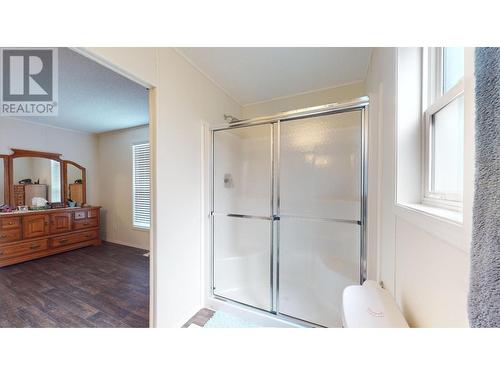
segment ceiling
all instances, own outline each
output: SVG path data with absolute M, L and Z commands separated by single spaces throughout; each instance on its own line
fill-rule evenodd
M 338 47 L 324 48 L 304 48 L 178 48 L 177 50 L 201 71 L 220 86 L 234 99 L 241 105 L 246 105 L 281 97 L 342 85 L 365 79 L 371 54 L 371 48 L 342 48 Z
M 65 128 L 95 133 L 99 133 L 142 125 L 149 124 L 148 101 L 148 92 L 146 88 L 105 67 L 82 55 L 67 48 L 58 48 L 59 85 L 58 116 L 23 117 L 27 120 Z

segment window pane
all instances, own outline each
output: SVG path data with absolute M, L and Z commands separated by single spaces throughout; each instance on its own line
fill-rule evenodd
M 434 193 L 453 193 L 461 195 L 462 191 L 463 177 L 463 143 L 464 121 L 464 99 L 461 95 L 435 114 L 433 118 L 433 170 L 432 189 Z
M 456 84 L 463 77 L 464 73 L 464 48 L 455 47 L 451 48 L 443 48 L 443 81 L 444 93 L 445 93 Z

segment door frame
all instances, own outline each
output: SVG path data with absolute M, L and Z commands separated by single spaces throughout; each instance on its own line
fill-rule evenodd
M 151 219 L 149 231 L 149 314 L 149 327 L 153 328 L 157 326 L 156 308 L 157 304 L 157 272 L 156 251 L 157 247 L 156 234 L 156 218 L 157 214 L 156 209 L 156 188 L 157 162 L 156 158 L 157 142 L 158 110 L 159 112 L 157 86 L 138 77 L 126 70 L 100 56 L 90 51 L 85 47 L 70 47 L 70 49 L 109 69 L 142 86 L 148 90 L 149 122 L 150 163 L 151 171 L 151 188 L 150 203 Z

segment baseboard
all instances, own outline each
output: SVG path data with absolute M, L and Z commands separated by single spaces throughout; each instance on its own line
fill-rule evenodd
M 137 245 L 129 243 L 122 241 L 111 239 L 102 239 L 103 242 L 105 242 L 113 244 L 121 245 L 129 247 L 135 248 L 146 251 L 149 251 L 149 249 L 141 247 L 138 247 Z

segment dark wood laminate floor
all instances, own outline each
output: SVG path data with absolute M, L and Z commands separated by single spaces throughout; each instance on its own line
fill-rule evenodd
M 143 250 L 103 242 L 101 246 L 89 247 L 15 265 L 0 268 L 0 327 L 149 327 L 149 258 L 144 256 Z

